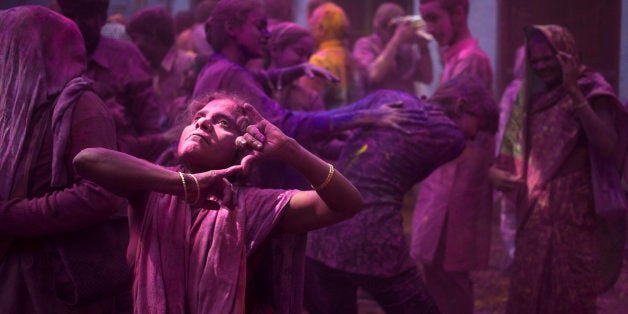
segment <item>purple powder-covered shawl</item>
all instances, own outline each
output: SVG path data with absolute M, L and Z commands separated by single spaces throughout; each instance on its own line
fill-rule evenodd
M 4 149 L 0 150 L 0 198 L 6 200 L 10 195 L 18 162 L 24 158 L 25 152 L 23 148 L 27 132 L 33 127 L 31 120 L 33 113 L 57 94 L 74 78 L 80 75 L 85 69 L 85 50 L 80 32 L 73 22 L 50 10 L 35 6 L 25 6 L 5 10 L 0 13 L 0 64 L 0 146 Z M 71 101 L 81 87 L 77 86 L 64 91 L 53 112 L 56 148 L 53 164 L 53 185 L 62 187 L 67 181 L 60 156 L 64 151 L 69 130 L 67 121 L 72 116 Z
M 302 266 L 304 253 L 304 235 L 270 235 L 282 216 L 283 210 L 295 191 L 263 190 L 252 188 L 234 188 L 237 196 L 232 204 L 219 202 L 220 210 L 193 209 L 179 197 L 154 193 L 150 195 L 145 209 L 135 208 L 131 214 L 131 243 L 128 256 L 134 260 L 135 279 L 133 293 L 135 313 L 244 313 L 245 299 L 251 298 L 246 286 L 252 274 L 246 272 L 250 256 L 267 242 L 272 249 L 273 267 L 258 266 L 259 272 L 272 273 L 272 287 L 266 287 L 266 293 L 272 290 L 271 303 L 275 313 L 301 313 Z
M 62 295 L 52 268 L 53 262 L 43 248 L 44 243 L 52 244 L 52 236 L 86 227 L 106 219 L 125 203 L 102 188 L 73 176 L 72 157 L 85 147 L 115 147 L 115 133 L 113 122 L 106 112 L 103 104 L 93 93 L 89 93 L 90 82 L 80 76 L 85 67 L 85 53 L 83 40 L 77 27 L 73 22 L 57 13 L 40 6 L 22 6 L 0 12 L 0 109 L 0 148 L 0 235 L 0 310 L 9 313 L 36 313 L 59 312 L 65 307 L 58 298 Z M 90 257 L 81 251 L 77 256 L 68 256 L 61 252 L 60 259 L 64 261 L 69 257 Z M 82 282 L 84 278 L 67 278 Z M 88 282 L 96 287 L 101 282 Z M 78 312 L 87 313 L 82 307 Z M 101 270 L 89 269 L 92 273 Z M 97 297 L 107 298 L 102 294 Z

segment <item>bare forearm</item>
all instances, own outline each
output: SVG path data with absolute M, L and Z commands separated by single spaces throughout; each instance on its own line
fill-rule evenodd
M 149 162 L 117 151 L 100 148 L 90 148 L 82 151 L 76 156 L 73 162 L 79 174 L 84 177 L 120 195 L 129 196 L 138 191 L 151 191 L 182 196 L 184 193 L 182 182 L 178 173 L 167 169 Z
M 389 41 L 384 49 L 380 55 L 369 65 L 368 70 L 369 80 L 374 83 L 380 83 L 392 69 L 394 64 L 394 59 L 398 49 L 399 43 L 394 39 Z
M 344 212 L 351 215 L 361 210 L 362 204 L 361 195 L 357 190 L 339 171 L 334 169 L 332 174 L 330 171 L 330 165 L 302 147 L 296 141 L 291 140 L 284 154 L 284 160 L 292 166 L 298 171 L 316 188 L 317 193 L 331 211 L 338 212 Z

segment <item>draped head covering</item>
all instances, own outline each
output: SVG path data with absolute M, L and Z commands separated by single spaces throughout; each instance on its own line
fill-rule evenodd
M 0 157 L 0 199 L 8 199 L 16 174 L 16 165 L 27 153 L 24 146 L 28 131 L 33 127 L 31 120 L 34 112 L 44 106 L 53 105 L 53 101 L 71 80 L 79 76 L 86 69 L 86 56 L 84 42 L 77 26 L 72 21 L 53 11 L 41 6 L 20 6 L 0 12 L 0 86 Z M 61 171 L 58 160 L 53 167 L 53 182 Z M 56 107 L 54 115 L 58 122 L 62 120 L 65 110 L 58 111 Z M 67 129 L 65 135 L 67 141 Z

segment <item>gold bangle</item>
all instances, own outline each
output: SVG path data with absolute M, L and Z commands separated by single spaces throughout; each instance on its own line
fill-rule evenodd
M 190 174 L 190 175 L 193 179 L 194 182 L 196 186 L 196 190 L 197 194 L 195 200 L 192 204 L 197 204 L 200 199 L 200 186 L 197 179 L 194 175 L 195 174 Z
M 178 172 L 179 175 L 181 179 L 184 193 L 184 200 L 187 202 L 188 199 L 187 188 L 184 176 L 182 172 Z
M 311 186 L 313 189 L 318 191 L 323 189 L 327 187 L 331 181 L 335 172 L 334 166 L 331 164 L 329 164 L 329 171 L 327 176 L 323 183 L 321 184 L 317 187 L 314 187 L 312 184 Z

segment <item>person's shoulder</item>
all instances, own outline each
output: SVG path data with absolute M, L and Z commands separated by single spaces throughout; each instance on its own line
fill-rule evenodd
M 99 44 L 99 47 L 108 51 L 123 51 L 125 52 L 132 51 L 132 53 L 141 53 L 137 47 L 133 43 L 129 41 L 110 37 L 106 36 L 101 36 Z
M 80 116 L 84 118 L 92 116 L 110 116 L 106 106 L 102 100 L 94 91 L 88 89 L 83 91 L 77 99 L 77 105 L 74 110 L 74 114 L 77 116 Z
M 473 59 L 490 62 L 488 55 L 479 45 L 477 39 L 469 39 L 462 49 L 458 52 L 459 59 Z

